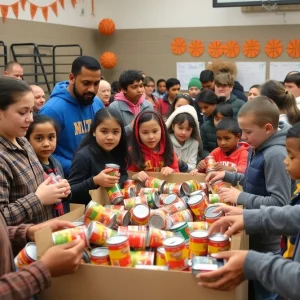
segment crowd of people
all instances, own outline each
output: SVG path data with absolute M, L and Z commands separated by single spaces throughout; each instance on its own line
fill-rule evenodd
M 80 240 L 71 243 L 50 248 L 40 260 L 17 272 L 13 263 L 13 257 L 27 241 L 34 240 L 34 233 L 46 226 L 56 230 L 74 225 L 53 218 L 68 212 L 70 203 L 88 204 L 91 199 L 89 191 L 101 187 L 111 187 L 128 179 L 128 171 L 135 172 L 132 179 L 144 182 L 148 177 L 147 172 L 161 172 L 164 176 L 178 171 L 193 174 L 206 173 L 205 157 L 212 155 L 217 163 L 214 172 L 210 172 L 206 179 L 209 184 L 221 180 L 243 186 L 242 192 L 234 188 L 221 188 L 220 193 L 221 201 L 242 205 L 245 209 L 229 206 L 220 207 L 228 215 L 210 227 L 210 233 L 222 231 L 231 234 L 245 228 L 250 235 L 250 251 L 222 252 L 218 257 L 227 259 L 225 266 L 219 270 L 197 276 L 200 285 L 221 290 L 232 290 L 246 278 L 250 280 L 250 299 L 277 299 L 281 296 L 296 300 L 300 291 L 298 279 L 300 272 L 300 260 L 297 235 L 300 229 L 299 214 L 299 191 L 294 184 L 300 178 L 299 167 L 300 109 L 300 73 L 291 71 L 282 82 L 271 80 L 252 86 L 246 96 L 240 83 L 235 80 L 237 74 L 233 63 L 215 62 L 197 78 L 191 78 L 187 92 L 181 92 L 181 84 L 177 78 L 155 80 L 140 71 L 128 70 L 121 73 L 119 79 L 111 84 L 103 78 L 101 66 L 97 60 L 88 56 L 80 56 L 74 60 L 68 80 L 57 83 L 47 101 L 43 90 L 37 85 L 28 85 L 23 79 L 23 67 L 16 62 L 9 62 L 5 69 L 4 77 L 0 78 L 0 229 L 1 256 L 0 261 L 0 294 L 6 299 L 28 299 L 50 285 L 52 277 L 64 275 L 75 271 L 80 261 L 84 245 Z M 120 170 L 116 177 L 108 174 L 113 170 L 104 168 L 107 163 L 119 164 Z M 60 176 L 58 183 L 52 183 L 52 175 Z

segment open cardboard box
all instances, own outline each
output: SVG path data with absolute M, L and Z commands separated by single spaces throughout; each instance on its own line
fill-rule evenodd
M 106 266 L 84 265 L 80 265 L 78 270 L 75 274 L 53 279 L 51 287 L 39 295 L 39 300 L 67 300 L 65 299 L 80 300 L 84 299 L 93 300 L 115 300 L 119 299 L 128 300 L 180 300 L 187 297 L 190 300 L 213 300 L 217 299 L 228 300 L 248 300 L 248 283 L 244 282 L 235 291 L 227 292 L 222 292 L 206 289 L 198 286 L 194 276 L 189 272 L 148 270 L 129 268 L 123 268 Z M 48 227 L 36 233 L 36 241 L 39 258 L 49 247 L 53 246 L 51 233 Z M 151 173 L 152 176 L 166 179 L 169 182 L 182 182 L 191 179 L 202 181 L 205 176 L 201 174 L 192 177 L 188 174 L 173 174 L 169 176 L 163 176 L 158 173 Z M 232 237 L 231 246 L 231 250 L 248 249 L 248 238 L 243 232 Z M 91 192 L 93 200 L 103 204 L 110 204 L 105 189 L 101 189 Z M 70 214 L 74 220 L 82 216 L 82 212 L 77 210 L 69 214 L 60 218 L 70 220 Z

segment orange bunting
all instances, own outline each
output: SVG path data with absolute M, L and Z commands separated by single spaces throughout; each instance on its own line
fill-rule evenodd
M 186 50 L 186 43 L 184 39 L 182 38 L 174 38 L 171 45 L 171 50 L 173 54 L 178 55 L 182 55 Z
M 299 39 L 296 39 L 292 40 L 288 43 L 287 48 L 287 52 L 290 57 L 295 58 L 300 58 L 300 41 Z
M 268 41 L 265 46 L 265 52 L 268 57 L 273 58 L 277 58 L 282 54 L 283 50 L 283 46 L 281 41 L 276 39 L 273 39 Z
M 35 5 L 31 3 L 30 4 L 30 10 L 31 18 L 33 19 L 34 18 L 38 7 Z
M 55 2 L 50 5 L 50 6 L 55 15 L 58 16 L 58 11 L 57 2 Z
M 189 46 L 189 51 L 191 55 L 191 56 L 196 57 L 197 57 L 201 56 L 204 52 L 204 45 L 202 41 L 198 40 L 195 40 L 191 41 L 191 42 Z
M 8 11 L 9 6 L 5 5 L 2 5 L 1 8 L 1 12 L 3 24 L 5 22 L 7 17 Z
M 218 41 L 213 41 L 209 44 L 208 51 L 209 55 L 214 58 L 218 58 L 223 55 L 224 51 L 224 48 L 222 42 Z
M 12 10 L 16 18 L 18 18 L 19 8 L 18 2 L 14 3 L 16 4 L 11 5 Z
M 230 58 L 234 58 L 237 57 L 240 51 L 240 47 L 238 43 L 236 41 L 232 40 L 230 41 L 229 41 L 224 45 L 223 50 L 225 55 Z
M 45 20 L 47 21 L 48 19 L 48 7 L 47 6 L 45 7 L 41 7 L 41 10 Z
M 20 0 L 21 6 L 24 11 L 25 9 L 25 5 L 27 1 L 28 0 Z
M 243 51 L 245 56 L 249 58 L 253 58 L 259 55 L 260 51 L 260 43 L 256 40 L 250 40 L 252 39 L 245 41 L 245 42 L 243 46 Z
M 71 3 L 73 7 L 74 9 L 77 3 L 77 0 L 71 0 Z
M 64 0 L 59 0 L 59 2 L 62 8 L 64 9 Z
M 115 54 L 111 52 L 104 52 L 100 57 L 100 62 L 103 67 L 107 69 L 111 69 L 115 67 L 117 63 L 117 58 Z

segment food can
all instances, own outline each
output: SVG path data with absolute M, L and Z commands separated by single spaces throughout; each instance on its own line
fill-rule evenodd
M 37 251 L 36 244 L 32 242 L 30 242 L 26 244 L 26 245 L 18 254 L 15 258 L 14 261 L 17 268 L 18 269 L 22 269 L 27 266 L 36 261 L 37 259 Z
M 207 156 L 205 159 L 206 167 L 206 171 L 207 173 L 215 170 L 216 162 L 213 156 Z
M 166 266 L 167 264 L 165 256 L 165 251 L 164 247 L 158 247 L 156 251 L 156 265 L 159 266 Z
M 210 225 L 218 220 L 223 216 L 225 216 L 225 215 L 222 211 L 220 212 L 215 213 L 214 210 L 220 206 L 217 204 L 212 204 L 207 207 L 204 213 L 204 218 L 206 222 Z
M 130 231 L 136 232 L 137 231 L 147 231 L 147 227 L 145 226 L 135 226 L 129 225 L 131 226 L 119 226 L 118 229 L 118 235 L 121 235 L 126 233 Z
M 159 196 L 160 206 L 163 206 L 164 204 L 164 199 L 170 195 L 168 194 L 160 194 Z
M 180 199 L 177 194 L 173 193 L 169 194 L 165 197 L 163 201 L 163 205 L 169 205 L 180 201 Z
M 131 216 L 129 211 L 124 210 L 122 211 L 116 211 L 117 216 L 116 218 L 116 222 L 118 226 L 128 226 L 130 224 L 131 220 Z
M 170 228 L 171 224 L 170 220 L 167 217 L 167 212 L 162 209 L 155 209 L 157 210 L 152 210 L 150 215 L 149 222 L 149 226 L 151 227 L 165 230 Z
M 119 165 L 111 163 L 105 165 L 105 169 L 113 169 L 112 172 L 108 173 L 108 175 L 113 176 L 117 176 L 118 172 L 119 174 L 120 167 Z
M 208 255 L 213 255 L 211 254 L 218 253 L 224 251 L 229 251 L 230 249 L 230 244 L 229 237 L 222 235 L 224 234 L 218 233 L 217 234 L 211 235 L 208 239 Z
M 196 257 L 193 257 L 192 260 L 192 272 L 195 276 L 196 275 L 199 273 L 205 272 L 214 271 L 224 266 L 225 262 L 223 259 L 218 259 L 211 257 L 200 256 Z
M 109 253 L 111 265 L 114 266 L 127 267 L 131 267 L 132 263 L 130 253 L 129 243 L 128 238 L 127 236 L 114 236 L 107 240 L 107 245 Z
M 167 271 L 169 269 L 168 266 L 162 266 L 150 265 L 152 266 L 148 265 L 136 265 L 135 268 L 138 269 L 153 270 L 160 271 L 164 270 L 162 271 Z
M 188 268 L 188 250 L 186 249 L 185 240 L 181 237 L 177 236 L 173 236 L 175 237 L 168 238 L 163 241 L 163 245 L 165 250 L 165 255 L 167 263 L 169 267 L 169 269 L 174 270 L 183 270 Z
M 174 233 L 170 231 L 166 231 L 150 227 L 148 232 L 146 244 L 147 247 L 156 248 L 157 248 L 163 245 L 163 240 L 169 237 L 173 237 L 174 235 Z
M 52 238 L 54 245 L 57 245 L 67 243 L 77 239 L 78 237 L 84 241 L 85 245 L 85 247 L 89 247 L 89 243 L 87 235 L 87 228 L 84 226 L 81 226 L 73 228 L 68 228 L 63 230 L 57 231 L 52 233 Z
M 196 222 L 188 222 L 188 224 L 190 231 L 191 232 L 199 230 L 208 230 L 209 226 L 208 228 L 208 223 L 203 221 L 198 221 Z
M 187 210 L 180 211 L 174 214 L 168 216 L 168 217 L 171 221 L 173 225 L 178 223 L 181 222 L 192 222 L 193 220 L 193 216 L 190 210 L 189 209 L 185 209 Z
M 136 182 L 133 180 L 126 180 L 123 185 L 124 186 L 124 190 L 125 189 L 130 186 L 134 186 L 135 187 L 136 186 Z
M 207 185 L 205 182 L 200 182 L 199 184 L 201 188 L 201 190 L 203 190 L 206 194 L 207 195 L 208 194 L 208 190 Z
M 145 198 L 147 202 L 147 204 L 150 208 L 155 209 L 159 207 L 160 205 L 159 196 L 158 192 L 152 192 L 154 193 L 149 193 L 145 194 L 142 196 L 139 197 L 144 198 Z
M 147 225 L 150 215 L 150 210 L 148 206 L 144 204 L 136 204 L 134 208 L 131 211 L 131 215 L 132 223 L 136 225 Z
M 188 201 L 188 204 L 190 208 L 196 217 L 196 219 L 201 221 L 204 217 L 204 213 L 206 209 L 208 206 L 208 200 L 206 195 L 203 191 L 202 193 L 191 197 L 190 198 Z
M 175 236 L 180 236 L 184 238 L 186 242 L 187 241 L 189 240 L 190 231 L 187 222 L 180 222 L 178 223 L 173 225 L 170 229 L 170 231 L 174 232 Z
M 130 248 L 143 250 L 144 249 L 146 248 L 147 232 L 147 231 L 146 227 L 142 226 L 127 226 L 129 227 L 119 227 L 118 230 L 118 234 L 121 235 L 127 236 L 129 241 Z
M 105 226 L 99 222 L 95 221 L 94 221 L 90 223 L 87 228 L 87 235 L 88 239 L 91 244 L 99 245 L 100 246 L 105 244 L 107 239 L 108 239 L 113 236 L 117 236 L 117 232 Z
M 128 198 L 130 199 L 124 199 L 124 205 L 126 209 L 130 211 L 136 204 L 144 204 L 148 205 L 147 200 L 146 198 L 142 198 L 138 196 L 139 197 Z
M 82 221 L 75 221 L 71 223 L 74 224 L 77 228 L 79 226 L 83 226 L 84 224 L 84 222 Z
M 125 209 L 126 208 L 122 205 L 105 205 L 105 208 L 110 210 L 113 211 L 124 211 Z
M 89 264 L 91 263 L 90 258 L 89 251 L 86 249 L 84 249 L 81 261 L 82 264 Z
M 109 199 L 112 204 L 117 204 L 121 203 L 124 199 L 124 197 L 121 190 L 120 185 L 116 183 L 113 187 L 106 188 L 106 190 L 108 194 Z
M 171 214 L 184 210 L 186 210 L 188 207 L 185 201 L 181 199 L 180 199 L 176 202 L 162 207 L 160 208 L 164 210 L 168 213 Z
M 194 192 L 200 189 L 201 187 L 199 183 L 195 180 L 187 180 L 189 181 L 185 181 L 182 186 L 183 190 L 185 194 L 189 195 Z
M 110 265 L 110 260 L 108 248 L 103 247 L 99 247 L 97 248 L 93 248 L 95 249 L 91 250 L 90 257 L 91 264 L 98 265 Z
M 159 191 L 159 189 L 157 188 L 141 188 L 140 191 L 139 196 L 142 196 L 146 194 L 150 194 L 155 192 L 158 193 Z
M 215 194 L 218 194 L 221 188 L 226 187 L 226 183 L 221 180 L 219 180 L 217 181 L 212 184 L 211 183 L 211 187 Z
M 124 188 L 121 190 L 122 194 L 125 199 L 127 198 L 131 198 L 136 196 L 135 186 L 130 186 L 126 188 Z
M 132 265 L 133 267 L 137 265 L 154 265 L 154 260 L 155 254 L 154 252 L 146 251 L 131 251 L 131 255 Z
M 213 204 L 218 203 L 220 203 L 221 202 L 220 197 L 218 194 L 209 194 L 209 203 Z
M 150 188 L 157 188 L 160 194 L 161 193 L 162 193 L 164 186 L 166 182 L 165 180 L 157 179 L 159 178 L 149 177 L 145 182 L 145 187 Z
M 185 194 L 182 187 L 182 183 L 166 183 L 164 187 L 164 188 L 163 192 L 167 194 L 175 193 L 176 194 L 180 197 L 184 196 Z
M 191 232 L 190 237 L 190 242 L 189 246 L 191 257 L 198 256 L 206 256 L 208 252 L 208 232 L 206 231 L 202 231 L 198 230 L 200 231 L 195 231 Z

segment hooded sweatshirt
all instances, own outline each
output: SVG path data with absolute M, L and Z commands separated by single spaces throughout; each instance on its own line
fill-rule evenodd
M 237 98 L 232 92 L 230 97 L 226 102 L 227 104 L 231 104 L 233 111 L 233 116 L 236 120 L 237 119 L 237 115 L 240 109 L 245 103 L 244 101 L 238 98 Z
M 238 81 L 234 81 L 234 84 L 232 92 L 236 97 L 244 101 L 245 102 L 247 102 L 247 98 L 244 92 L 244 88 L 243 87 Z
M 245 174 L 230 172 L 225 172 L 224 181 L 231 182 L 235 187 L 238 183 L 243 184 L 243 190 L 238 197 L 237 204 L 242 205 L 247 209 L 258 209 L 261 205 L 270 206 L 283 206 L 289 204 L 293 189 L 292 182 L 288 174 L 285 169 L 284 160 L 287 154 L 285 144 L 286 134 L 290 127 L 280 121 L 279 126 L 279 130 L 263 143 L 261 146 L 254 150 L 250 147 L 248 158 L 248 165 Z M 250 236 L 250 244 L 249 249 L 264 252 L 276 252 L 280 251 L 280 236 L 275 236 L 260 234 Z
M 57 83 L 49 99 L 39 112 L 39 114 L 47 115 L 55 120 L 60 128 L 59 132 L 56 150 L 52 155 L 61 163 L 66 179 L 69 174 L 74 152 L 78 147 L 85 134 L 90 131 L 90 126 L 96 112 L 103 107 L 101 100 L 96 96 L 92 104 L 87 106 L 80 105 L 77 99 L 70 94 L 67 89 L 69 82 L 67 81 Z
M 192 133 L 190 138 L 186 140 L 184 144 L 182 145 L 179 143 L 174 134 L 170 134 L 171 139 L 174 147 L 175 152 L 184 165 L 186 166 L 182 167 L 180 165 L 180 171 L 190 172 L 192 170 L 196 168 L 198 156 L 201 157 L 203 148 L 203 146 L 200 134 L 199 124 L 195 108 L 190 105 L 186 105 L 180 107 L 173 112 L 170 116 L 166 122 L 166 125 L 168 129 L 172 128 L 173 121 L 178 114 L 186 113 L 192 116 L 195 122 L 196 126 Z
M 159 150 L 156 152 L 144 145 L 141 141 L 139 135 L 139 129 L 136 125 L 135 131 L 135 135 L 137 139 L 139 145 L 142 152 L 145 163 L 144 162 L 145 167 L 143 171 L 154 172 L 160 172 L 162 168 L 166 166 L 164 162 L 164 156 L 166 141 L 166 136 L 168 133 L 164 131 L 164 127 L 163 124 L 160 124 L 161 130 L 161 138 L 159 144 Z M 173 163 L 167 167 L 172 168 L 175 172 L 179 172 L 178 164 L 178 160 L 176 155 L 173 150 Z M 132 164 L 129 168 L 129 170 L 136 172 L 142 171 L 141 169 L 136 166 L 137 165 Z M 140 114 L 138 118 L 135 119 L 135 124 L 137 124 L 138 120 L 144 114 Z M 157 113 L 153 111 L 154 114 L 158 114 Z

